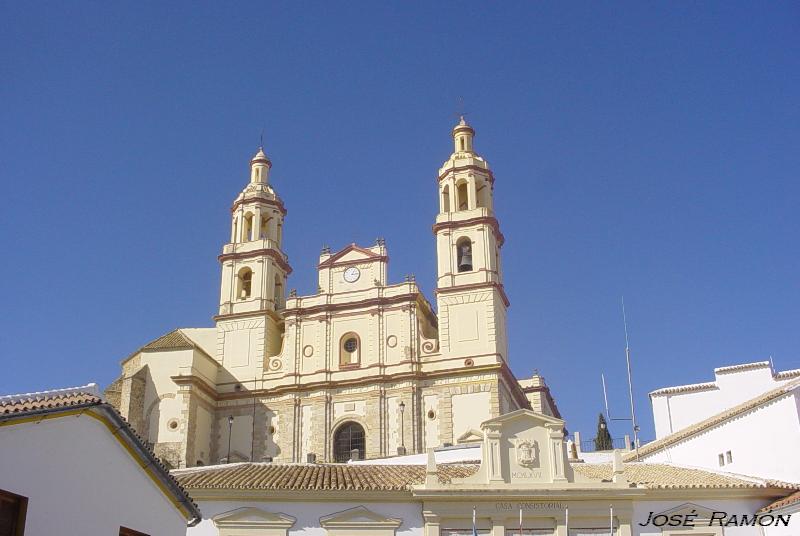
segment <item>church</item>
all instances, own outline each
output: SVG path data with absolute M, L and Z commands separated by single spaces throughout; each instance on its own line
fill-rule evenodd
M 230 241 L 222 247 L 219 309 L 214 317 L 215 327 L 176 329 L 142 346 L 122 361 L 122 374 L 104 393 L 167 465 L 175 469 L 234 462 L 343 462 L 425 452 L 429 449 L 469 443 L 482 439 L 481 423 L 523 408 L 560 419 L 556 405 L 542 377 L 516 379 L 509 367 L 506 319 L 509 301 L 504 290 L 501 255 L 504 238 L 493 205 L 495 178 L 486 160 L 474 150 L 475 130 L 462 118 L 452 130 L 453 152 L 438 170 L 436 186 L 440 209 L 432 224 L 438 260 L 434 307 L 411 277 L 398 283 L 388 281 L 389 252 L 383 240 L 370 245 L 352 244 L 337 252 L 323 249 L 318 260 L 318 291 L 305 297 L 285 289 L 292 270 L 283 248 L 283 228 L 288 210 L 270 182 L 272 162 L 261 147 L 250 161 L 249 181 L 230 207 Z

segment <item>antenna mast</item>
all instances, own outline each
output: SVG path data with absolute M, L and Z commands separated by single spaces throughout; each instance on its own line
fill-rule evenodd
M 633 432 L 634 443 L 637 461 L 639 460 L 639 456 L 638 452 L 639 448 L 639 444 L 638 433 L 639 429 L 636 420 L 634 399 L 632 389 L 632 380 L 631 363 L 629 341 L 626 315 L 624 301 L 624 295 L 622 298 L 622 309 L 625 337 L 625 342 L 626 346 L 625 350 L 627 367 L 627 372 L 629 392 L 629 396 L 631 411 L 631 417 Z

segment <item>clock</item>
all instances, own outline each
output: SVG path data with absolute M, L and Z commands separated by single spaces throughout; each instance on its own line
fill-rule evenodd
M 343 277 L 346 282 L 350 283 L 354 283 L 359 279 L 360 275 L 360 271 L 357 267 L 353 266 L 348 268 L 344 271 Z

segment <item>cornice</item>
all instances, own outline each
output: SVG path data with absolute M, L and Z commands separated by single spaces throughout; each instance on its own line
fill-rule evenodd
M 233 214 L 240 205 L 252 202 L 256 202 L 273 206 L 278 209 L 283 216 L 286 216 L 287 211 L 284 205 L 281 201 L 259 196 L 254 196 L 235 200 L 230 210 Z
M 389 297 L 380 296 L 375 298 L 343 303 L 328 303 L 303 307 L 286 308 L 283 312 L 286 317 L 293 316 L 309 315 L 323 312 L 335 312 L 350 309 L 392 305 L 399 303 L 410 303 L 417 302 L 421 295 L 418 291 L 410 293 Z
M 345 380 L 326 380 L 304 384 L 295 383 L 290 385 L 277 386 L 253 390 L 220 394 L 215 395 L 217 400 L 251 399 L 255 397 L 267 397 L 294 392 L 301 392 L 317 390 L 333 387 L 337 388 L 391 383 L 400 381 L 421 380 L 446 376 L 467 376 L 490 372 L 502 372 L 502 363 L 484 366 L 459 369 L 449 369 L 440 371 L 422 372 L 418 370 L 414 371 L 409 371 L 386 375 L 364 377 Z
M 476 283 L 437 288 L 435 291 L 436 295 L 443 294 L 447 294 L 485 288 L 493 288 L 498 291 L 506 307 L 510 307 L 510 302 L 505 292 L 504 287 L 501 283 L 493 282 L 485 282 L 483 283 Z
M 456 166 L 449 168 L 438 176 L 438 181 L 440 182 L 452 173 L 471 170 L 474 171 L 478 171 L 487 175 L 489 182 L 493 185 L 495 179 L 493 174 L 491 170 L 474 165 L 467 165 L 465 166 Z
M 432 226 L 432 231 L 436 235 L 439 231 L 457 229 L 478 225 L 488 225 L 492 228 L 500 248 L 504 243 L 505 239 L 500 229 L 498 220 L 492 216 L 482 216 L 458 221 L 447 221 L 436 223 Z
M 244 252 L 224 253 L 218 256 L 218 261 L 223 262 L 230 260 L 239 260 L 267 256 L 273 258 L 276 262 L 285 272 L 287 276 L 292 272 L 292 268 L 279 252 L 273 249 L 267 248 L 260 249 Z

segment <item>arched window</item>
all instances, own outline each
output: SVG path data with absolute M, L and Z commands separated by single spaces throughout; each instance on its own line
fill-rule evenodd
M 353 421 L 349 421 L 342 424 L 337 430 L 334 435 L 333 442 L 333 456 L 335 462 L 342 463 L 349 461 L 352 457 L 352 450 L 358 450 L 358 459 L 364 459 L 365 455 L 365 433 L 363 427 L 359 424 Z
M 242 232 L 242 242 L 250 241 L 252 237 L 253 225 L 253 219 L 254 217 L 252 213 L 247 213 L 244 218 L 244 222 Z
M 339 363 L 341 367 L 358 366 L 360 362 L 360 354 L 361 346 L 359 336 L 352 332 L 344 335 L 340 341 L 340 356 Z
M 457 272 L 467 272 L 473 270 L 472 251 L 472 245 L 471 240 L 467 237 L 462 237 L 456 242 L 457 262 Z
M 262 216 L 260 224 L 259 239 L 264 239 L 269 238 L 268 232 L 269 228 L 269 223 L 271 219 L 266 217 L 267 216 Z
M 476 206 L 481 207 L 490 208 L 490 203 L 489 199 L 490 189 L 489 185 L 486 183 L 477 183 L 476 200 Z
M 442 203 L 441 212 L 444 213 L 450 212 L 450 198 L 449 185 L 445 185 L 442 192 Z
M 466 181 L 464 181 L 457 185 L 456 192 L 457 202 L 457 210 L 468 210 L 468 185 Z
M 237 278 L 237 297 L 242 300 L 249 298 L 251 296 L 252 286 L 252 278 L 253 274 L 251 269 L 247 268 L 244 268 L 239 271 Z

